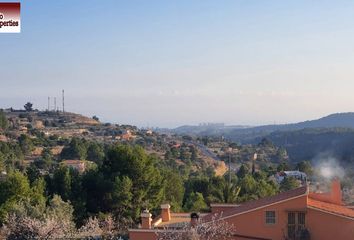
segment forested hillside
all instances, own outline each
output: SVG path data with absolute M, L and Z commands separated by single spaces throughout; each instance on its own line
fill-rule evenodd
M 266 136 L 269 139 L 278 146 L 284 147 L 288 153 L 291 161 L 296 162 L 304 160 L 311 160 L 320 155 L 328 155 L 336 158 L 345 165 L 354 163 L 354 129 L 340 128 L 317 128 L 315 129 L 307 129 L 295 131 L 277 132 L 272 133 Z M 257 142 L 261 139 L 254 139 L 254 142 Z
M 63 120 L 63 113 L 40 112 L 36 113 L 31 111 L 6 114 L 0 111 L 0 225 L 8 228 L 7 236 L 26 234 L 35 237 L 65 237 L 81 236 L 95 231 L 91 229 L 93 225 L 100 229 L 101 233 L 125 236 L 129 227 L 136 227 L 140 220 L 139 216 L 143 209 L 150 209 L 154 215 L 159 214 L 160 204 L 168 202 L 174 211 L 208 211 L 209 203 L 238 203 L 275 194 L 281 190 L 291 189 L 297 186 L 296 182 L 281 187 L 269 178 L 275 173 L 274 168 L 270 168 L 266 165 L 251 169 L 248 165 L 248 159 L 235 159 L 241 167 L 225 174 L 216 172 L 221 161 L 209 156 L 208 150 L 220 146 L 220 155 L 229 143 L 217 141 L 213 143 L 207 139 L 194 139 L 188 136 L 169 136 L 134 127 L 98 123 L 97 120 L 77 123 L 73 120 Z M 34 225 L 53 230 L 45 233 L 34 230 Z M 113 222 L 110 231 L 101 227 Z M 254 150 L 246 150 L 244 157 Z M 272 149 L 268 154 L 274 154 Z

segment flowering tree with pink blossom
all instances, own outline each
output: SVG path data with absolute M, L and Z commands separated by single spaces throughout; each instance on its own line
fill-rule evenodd
M 78 239 L 116 239 L 120 233 L 120 226 L 114 218 L 110 215 L 108 215 L 103 218 L 99 219 L 96 217 L 90 217 L 83 226 L 78 229 L 76 229 L 72 219 L 72 208 L 70 204 L 62 201 L 60 197 L 55 197 L 55 204 L 51 203 L 47 208 L 46 212 L 39 218 L 29 215 L 26 213 L 19 214 L 14 213 L 8 216 L 7 222 L 0 231 L 0 239 L 16 240 L 29 239 L 67 239 L 71 238 Z

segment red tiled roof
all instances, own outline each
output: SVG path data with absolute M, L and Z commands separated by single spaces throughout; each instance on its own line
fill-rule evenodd
M 260 199 L 244 203 L 238 207 L 233 208 L 222 213 L 221 219 L 235 215 L 265 206 L 272 204 L 292 198 L 301 196 L 307 193 L 307 186 L 303 186 L 303 187 L 298 188 L 278 194 L 273 196 Z M 214 214 L 210 214 L 205 217 L 202 220 L 207 222 L 212 220 L 214 216 Z
M 328 212 L 340 215 L 351 218 L 354 220 L 354 210 L 351 209 L 343 206 L 325 202 L 320 201 L 310 198 L 308 198 L 308 206 L 313 208 L 322 210 Z
M 243 235 L 237 234 L 233 234 L 234 239 L 233 237 L 233 239 L 238 240 L 244 239 L 251 240 L 270 240 L 272 239 L 264 238 L 256 237 Z

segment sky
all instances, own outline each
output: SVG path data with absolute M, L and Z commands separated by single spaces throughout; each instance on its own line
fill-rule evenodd
M 35 108 L 46 109 L 48 96 L 57 98 L 60 105 L 61 90 L 65 88 L 66 110 L 90 116 L 97 115 L 102 121 L 136 125 L 142 127 L 174 127 L 186 124 L 197 124 L 203 122 L 222 122 L 228 124 L 259 125 L 263 124 L 286 123 L 318 118 L 336 112 L 354 112 L 354 1 L 300 0 L 280 1 L 264 0 L 159 0 L 131 0 L 127 1 L 113 0 L 60 1 L 29 0 L 21 2 L 21 34 L 0 34 L 0 108 L 22 108 L 27 101 L 33 102 Z

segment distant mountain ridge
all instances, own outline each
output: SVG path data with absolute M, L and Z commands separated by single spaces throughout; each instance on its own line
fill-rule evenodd
M 239 127 L 225 126 L 221 127 L 195 126 L 186 126 L 174 129 L 175 133 L 177 133 L 190 134 L 213 136 L 223 136 L 229 140 L 245 144 L 258 144 L 263 138 L 267 138 L 277 145 L 286 149 L 289 155 L 291 162 L 298 162 L 304 160 L 310 160 L 321 154 L 325 153 L 337 158 L 342 165 L 354 164 L 354 112 L 348 112 L 346 113 L 335 113 L 319 119 L 290 124 L 272 125 L 268 125 L 253 127 Z
M 308 128 L 333 128 L 337 127 L 344 128 L 354 128 L 354 112 L 349 112 L 345 113 L 336 113 L 314 120 L 310 120 L 297 123 L 290 124 L 268 125 L 254 127 L 251 129 L 257 130 L 261 130 L 274 131 L 283 130 L 287 131 L 292 130 L 298 130 Z
M 201 125 L 197 126 L 189 125 L 184 125 L 171 130 L 174 131 L 172 132 L 179 134 L 198 135 L 215 135 L 224 134 L 222 133 L 229 130 L 240 129 L 249 128 L 249 126 L 236 125 L 230 126 L 223 125 L 219 124 L 211 124 L 209 125 Z
M 237 125 L 235 126 L 228 126 L 216 124 L 196 126 L 190 126 L 186 125 L 170 130 L 173 132 L 179 134 L 201 135 L 220 136 L 224 136 L 227 138 L 237 141 L 247 141 L 254 138 L 264 136 L 276 131 L 291 131 L 304 129 L 311 128 L 354 128 L 354 112 L 347 112 L 345 113 L 336 113 L 314 120 L 310 120 L 296 123 L 288 124 L 279 124 L 258 126 L 254 127 Z
M 242 129 L 235 129 L 230 131 L 224 132 L 225 137 L 237 141 L 247 142 L 251 139 L 258 138 L 264 136 L 266 136 L 271 133 L 279 131 L 282 132 L 299 130 L 317 128 L 354 128 L 354 112 L 348 112 L 346 113 L 337 113 L 326 116 L 319 119 L 314 120 L 310 120 L 297 123 L 290 124 L 268 125 L 254 127 L 250 128 Z

